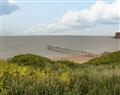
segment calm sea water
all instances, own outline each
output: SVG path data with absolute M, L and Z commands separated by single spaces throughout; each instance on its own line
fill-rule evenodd
M 2 58 L 7 58 L 13 56 L 17 54 L 30 53 L 36 54 L 48 57 L 54 57 L 64 55 L 66 54 L 51 51 L 47 49 L 47 47 L 48 45 L 60 47 L 65 48 L 77 50 L 90 51 L 88 52 L 96 53 L 109 52 L 113 51 L 120 50 L 120 40 L 116 39 L 112 38 L 114 37 L 110 37 L 104 36 L 106 37 L 96 36 L 97 37 L 93 36 L 5 36 L 7 37 L 3 36 L 1 42 L 2 42 L 1 46 L 1 50 L 0 53 Z

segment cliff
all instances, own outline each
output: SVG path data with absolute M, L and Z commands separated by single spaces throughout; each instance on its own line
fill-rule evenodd
M 120 39 L 120 32 L 117 32 L 115 36 L 116 39 Z

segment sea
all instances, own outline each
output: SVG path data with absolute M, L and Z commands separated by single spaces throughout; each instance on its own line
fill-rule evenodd
M 84 51 L 90 52 L 96 54 L 100 54 L 106 52 L 111 52 L 115 51 L 120 50 L 120 39 L 115 39 L 114 37 L 110 36 L 1 36 L 0 39 L 0 50 L 1 58 L 9 58 L 19 54 L 28 54 L 28 53 L 32 54 L 36 54 L 42 56 L 49 57 L 47 58 L 56 57 L 67 55 L 65 53 L 57 52 L 49 50 L 48 49 L 47 47 L 50 46 L 63 48 L 75 50 Z

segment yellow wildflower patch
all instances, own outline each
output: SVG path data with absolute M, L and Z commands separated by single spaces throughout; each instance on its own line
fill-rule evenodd
M 71 84 L 70 83 L 70 79 L 69 72 L 64 72 L 60 75 L 59 80 L 63 82 L 67 85 Z

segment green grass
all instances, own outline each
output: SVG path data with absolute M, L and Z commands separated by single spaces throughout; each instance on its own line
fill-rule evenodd
M 0 60 L 0 95 L 120 95 L 120 51 L 112 53 L 111 53 L 92 60 L 84 64 L 77 64 L 73 62 L 67 61 L 60 61 L 54 62 L 56 61 L 51 61 L 50 59 L 36 55 L 30 54 L 18 55 L 5 61 L 6 60 Z

